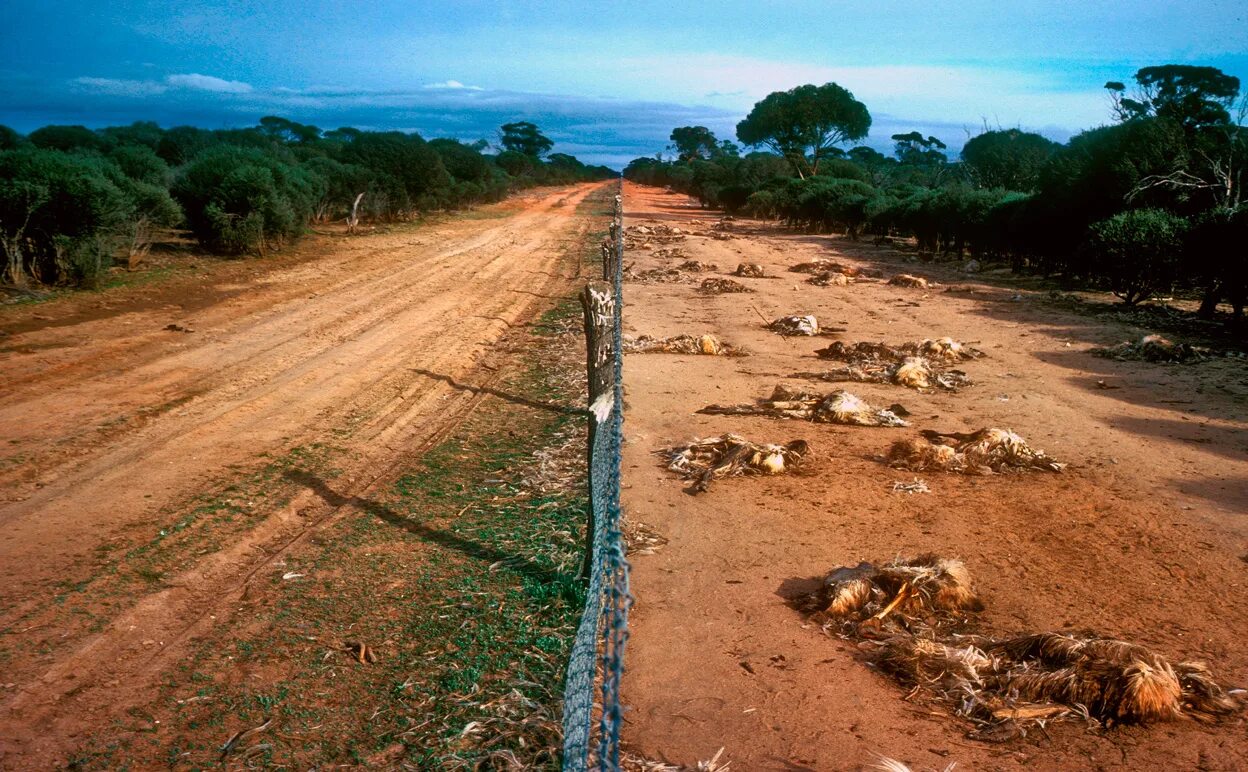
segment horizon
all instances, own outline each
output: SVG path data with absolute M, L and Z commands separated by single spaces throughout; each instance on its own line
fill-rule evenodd
M 864 144 L 891 154 L 892 134 L 916 130 L 945 141 L 953 158 L 967 139 L 989 128 L 1020 128 L 1059 141 L 1113 120 L 1103 83 L 1129 80 L 1140 67 L 1171 63 L 1216 66 L 1232 76 L 1248 77 L 1248 3 L 1201 2 L 1174 8 L 1122 1 L 1085 8 L 1058 3 L 974 2 L 943 10 L 912 2 L 892 3 L 889 10 L 806 8 L 794 3 L 667 7 L 651 2 L 598 8 L 563 2 L 462 3 L 454 6 L 384 2 L 359 10 L 328 4 L 198 2 L 172 11 L 155 2 L 123 2 L 103 8 L 79 1 L 1 10 L 0 122 L 24 133 L 48 124 L 80 124 L 93 128 L 141 121 L 212 128 L 250 127 L 269 114 L 328 129 L 340 127 L 416 132 L 428 139 L 495 140 L 498 125 L 519 119 L 538 123 L 562 153 L 619 170 L 633 158 L 664 153 L 673 127 L 704 124 L 720 138 L 736 141 L 735 126 L 765 94 L 807 83 L 838 82 L 866 104 L 874 121 Z

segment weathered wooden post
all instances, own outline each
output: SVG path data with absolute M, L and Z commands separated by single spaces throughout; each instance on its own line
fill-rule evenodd
M 587 513 L 585 554 L 581 572 L 583 578 L 589 577 L 594 562 L 596 520 L 594 511 L 602 505 L 596 483 L 596 466 L 600 468 L 603 462 L 596 454 L 604 449 L 597 447 L 600 432 L 609 431 L 609 424 L 615 405 L 616 366 L 614 324 L 615 316 L 615 301 L 611 285 L 594 281 L 587 285 L 580 296 L 584 314 L 584 324 L 586 339 L 589 418 L 587 461 L 589 488 L 589 505 Z

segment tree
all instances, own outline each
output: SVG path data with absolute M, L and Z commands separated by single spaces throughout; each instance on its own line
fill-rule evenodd
M 552 149 L 554 145 L 553 141 L 544 136 L 535 124 L 528 122 L 513 122 L 501 126 L 501 143 L 506 150 L 516 152 L 535 158 L 539 158 Z
M 901 163 L 919 166 L 928 166 L 947 164 L 947 157 L 942 151 L 946 149 L 947 145 L 934 136 L 923 137 L 918 131 L 902 134 L 894 134 L 891 138 L 895 143 L 895 156 Z
M 674 144 L 680 160 L 687 162 L 711 157 L 717 149 L 718 142 L 714 134 L 707 128 L 703 126 L 686 126 L 676 128 L 671 132 L 670 139 Z
M 1188 130 L 1230 122 L 1230 110 L 1239 94 L 1240 82 L 1237 77 L 1227 75 L 1216 67 L 1169 64 L 1142 68 L 1135 73 L 1136 89 L 1133 97 L 1125 96 L 1125 84 L 1115 81 L 1108 82 L 1105 86 L 1111 93 L 1115 112 L 1120 120 L 1124 121 L 1148 117 L 1159 117 L 1172 119 Z
M 1160 209 L 1140 209 L 1122 212 L 1108 219 L 1093 224 L 1089 230 L 1089 247 L 1098 273 L 1108 276 L 1112 291 L 1128 305 L 1134 305 L 1160 292 L 1169 290 L 1176 280 L 1188 221 Z
M 21 140 L 21 136 L 16 131 L 9 127 L 4 125 L 0 125 L 0 151 L 15 149 L 19 144 Z
M 974 180 L 980 187 L 1027 191 L 1034 190 L 1039 180 L 1042 169 L 1060 146 L 1040 135 L 1015 129 L 986 131 L 968 141 L 961 152 L 962 159 L 971 172 Z
M 820 160 L 830 154 L 838 143 L 863 139 L 869 131 L 871 120 L 868 109 L 847 90 L 833 82 L 821 86 L 805 85 L 783 92 L 773 92 L 756 104 L 746 118 L 737 125 L 737 137 L 748 146 L 766 145 L 790 161 L 800 177 L 818 174 Z
M 28 137 L 29 141 L 37 147 L 44 149 L 67 151 L 77 149 L 99 150 L 103 148 L 104 142 L 100 136 L 91 130 L 79 125 L 49 125 L 33 131 Z

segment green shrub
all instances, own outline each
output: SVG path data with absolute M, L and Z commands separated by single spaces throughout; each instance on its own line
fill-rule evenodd
M 1108 278 L 1111 290 L 1129 305 L 1134 305 L 1158 293 L 1170 290 L 1178 276 L 1184 238 L 1188 225 L 1185 219 L 1158 209 L 1139 209 L 1123 212 L 1093 224 L 1089 229 L 1088 252 L 1095 265 L 1096 272 Z
M 322 192 L 323 181 L 306 170 L 254 149 L 221 147 L 203 153 L 184 169 L 174 185 L 173 195 L 183 207 L 190 230 L 207 249 L 223 254 L 235 255 L 277 247 L 301 235 Z

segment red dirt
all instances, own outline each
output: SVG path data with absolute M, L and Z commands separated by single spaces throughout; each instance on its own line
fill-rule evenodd
M 1248 392 L 1244 360 L 1228 358 L 1185 367 L 1094 358 L 1088 350 L 1151 332 L 1110 316 L 1079 314 L 1005 275 L 965 276 L 949 265 L 915 265 L 901 252 L 739 219 L 726 241 L 706 237 L 718 215 L 677 194 L 626 184 L 626 226 L 657 220 L 698 234 L 676 243 L 689 259 L 718 264 L 726 275 L 740 262 L 760 263 L 774 279 L 742 279 L 756 294 L 705 297 L 686 284 L 626 285 L 625 334 L 711 334 L 753 353 L 747 358 L 631 354 L 624 363 L 627 394 L 623 501 L 627 517 L 648 524 L 670 540 L 658 553 L 633 557 L 634 606 L 625 683 L 625 747 L 637 755 L 691 766 L 722 748 L 733 770 L 862 769 L 890 756 L 920 769 L 1081 769 L 1242 769 L 1248 767 L 1248 727 L 1242 713 L 1215 727 L 1184 721 L 1096 733 L 1067 721 L 999 746 L 968 740 L 968 726 L 939 706 L 907 701 L 903 690 L 868 666 L 853 644 L 826 635 L 785 602 L 833 567 L 931 552 L 964 559 L 986 604 L 983 626 L 995 633 L 1091 629 L 1148 645 L 1176 659 L 1206 659 L 1224 685 L 1248 685 L 1248 612 L 1243 603 L 1248 574 Z M 879 384 L 812 384 L 820 392 L 843 386 L 880 407 L 899 402 L 912 412 L 910 429 L 843 427 L 693 413 L 707 404 L 750 403 L 793 372 L 826 369 L 812 354 L 827 338 L 781 338 L 762 329 L 762 317 L 814 313 L 823 325 L 846 328 L 838 339 L 896 342 L 946 336 L 973 343 L 990 357 L 964 365 L 976 385 L 955 394 L 926 394 Z M 962 431 L 1007 426 L 1070 467 L 1064 473 L 970 477 L 926 472 L 931 494 L 892 494 L 892 482 L 915 477 L 876 460 L 894 440 L 928 429 Z M 726 431 L 760 441 L 809 440 L 813 456 L 801 475 L 723 480 L 696 498 L 682 492 L 686 484 L 664 471 L 652 452 L 681 441 Z M 817 288 L 787 267 L 821 257 L 976 289 L 971 294 L 891 287 L 877 281 Z M 640 271 L 673 261 L 632 249 L 624 259 Z
M 249 514 L 255 523 L 234 540 L 186 557 L 187 568 L 132 597 L 94 597 L 69 611 L 61 603 L 77 586 L 99 578 L 109 556 L 142 547 L 205 492 L 252 473 L 290 449 L 331 445 L 340 452 L 342 496 L 357 496 L 399 458 L 410 458 L 453 427 L 479 399 L 445 381 L 488 382 L 492 348 L 508 328 L 528 320 L 573 278 L 556 273 L 564 242 L 585 226 L 574 210 L 597 185 L 531 193 L 439 224 L 350 238 L 311 238 L 292 255 L 267 263 L 209 264 L 204 274 L 135 292 L 70 297 L 33 307 L 5 309 L 0 367 L 0 483 L 0 657 L 5 671 L 0 696 L 0 768 L 45 769 L 62 763 L 83 737 L 109 729 L 130 707 L 140 704 L 199 634 L 228 623 L 248 578 L 275 561 L 332 511 L 332 505 L 307 488 L 285 506 Z M 191 332 L 166 330 L 173 323 Z

